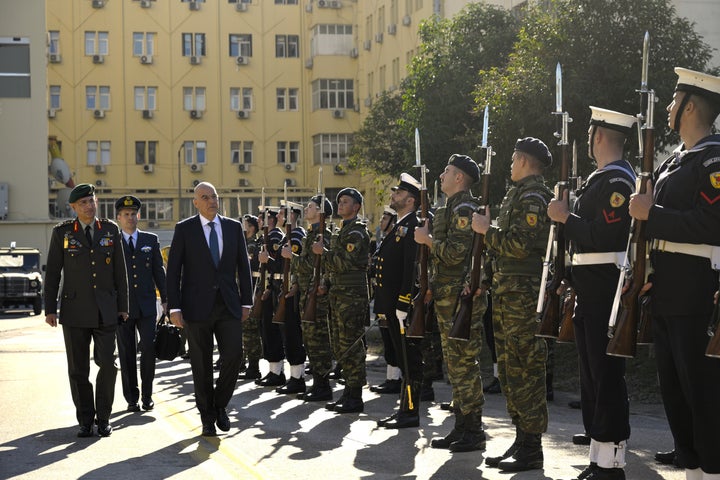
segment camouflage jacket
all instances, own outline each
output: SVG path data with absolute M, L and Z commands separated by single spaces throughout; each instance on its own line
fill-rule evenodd
M 331 285 L 352 287 L 359 286 L 367 287 L 368 281 L 367 277 L 370 249 L 370 235 L 366 225 L 357 218 L 344 222 L 341 228 L 332 234 L 329 250 L 324 255 L 324 267 L 326 271 L 326 277 Z
M 440 285 L 449 281 L 456 283 L 464 281 L 469 271 L 469 262 L 472 248 L 473 232 L 471 227 L 472 213 L 480 206 L 478 201 L 468 190 L 457 193 L 448 199 L 445 206 L 438 208 L 434 216 L 433 227 L 433 243 L 430 249 L 430 259 L 433 273 L 432 284 Z

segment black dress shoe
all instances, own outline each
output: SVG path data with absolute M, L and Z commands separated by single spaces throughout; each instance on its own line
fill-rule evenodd
M 140 412 L 140 406 L 136 403 L 129 403 L 127 407 L 127 411 L 130 412 Z
M 494 394 L 498 394 L 502 393 L 500 383 L 497 377 L 493 377 L 493 381 L 489 383 L 483 387 L 483 392 L 485 393 Z
M 408 428 L 419 427 L 419 415 L 417 409 L 413 412 L 403 411 L 399 412 L 395 418 L 391 420 L 386 421 L 382 426 L 388 429 L 399 429 Z
M 190 359 L 190 352 L 188 351 L 185 352 L 180 354 L 180 358 L 186 360 Z
M 98 436 L 103 437 L 109 437 L 114 429 L 112 427 L 107 420 L 99 420 L 98 423 L 97 432 Z
M 667 452 L 659 452 L 655 453 L 654 457 L 656 461 L 662 464 L 667 465 L 673 465 L 678 466 L 676 451 L 672 450 Z
M 398 412 L 394 413 L 388 417 L 381 419 L 376 422 L 377 426 L 381 427 L 385 426 L 388 422 L 395 420 L 398 416 Z
M 238 377 L 239 379 L 252 380 L 257 380 L 262 378 L 260 370 L 256 367 L 250 366 L 240 373 Z
M 360 413 L 364 411 L 364 403 L 362 399 L 354 398 L 350 397 L 346 397 L 338 401 L 335 405 L 333 409 L 337 413 Z
M 256 385 L 264 387 L 276 387 L 284 385 L 286 381 L 284 373 L 279 374 L 279 375 L 272 372 L 269 372 L 266 376 L 261 379 L 255 381 Z
M 581 434 L 577 434 L 573 435 L 572 439 L 572 443 L 576 445 L 590 445 L 591 441 L 591 437 L 585 433 Z
M 142 399 L 142 409 L 148 411 L 153 410 L 154 406 L 154 401 L 150 398 L 146 398 Z
M 376 386 L 372 386 L 369 388 L 371 392 L 382 394 L 399 394 L 402 384 L 402 380 L 398 379 L 396 380 L 390 379 L 386 379 L 384 382 Z
M 217 416 L 216 423 L 218 428 L 222 431 L 227 432 L 230 428 L 230 420 L 228 416 L 225 408 L 217 408 Z
M 452 402 L 443 402 L 439 404 L 442 411 L 443 410 L 453 412 L 454 410 L 454 406 Z
M 88 437 L 92 437 L 94 434 L 93 430 L 93 426 L 94 425 L 91 424 L 87 425 L 80 425 L 79 429 L 77 433 L 77 437 L 83 438 Z
M 283 394 L 296 394 L 305 392 L 306 386 L 304 378 L 297 378 L 291 377 L 286 384 L 280 387 L 276 388 L 276 393 Z
M 581 409 L 581 402 L 578 400 L 568 401 L 568 406 L 573 409 Z
M 215 427 L 213 423 L 203 423 L 201 435 L 207 437 L 212 437 L 216 436 L 216 431 Z
M 586 478 L 585 476 L 584 480 L 626 480 L 626 477 L 623 468 L 604 468 L 597 466 Z

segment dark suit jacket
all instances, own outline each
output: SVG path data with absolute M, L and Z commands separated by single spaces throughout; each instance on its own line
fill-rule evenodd
M 168 258 L 167 275 L 168 311 L 172 309 L 181 309 L 185 322 L 201 322 L 207 319 L 216 300 L 218 292 L 222 295 L 225 305 L 233 316 L 242 319 L 242 305 L 252 305 L 253 301 L 251 275 L 244 232 L 241 223 L 235 220 L 217 215 L 221 223 L 223 243 L 223 249 L 218 268 L 214 266 L 199 215 L 195 215 L 176 224 L 175 230 Z
M 374 303 L 375 313 L 384 314 L 394 313 L 396 309 L 407 311 L 412 299 L 411 295 L 416 278 L 415 271 L 415 259 L 418 246 L 414 239 L 414 230 L 418 226 L 419 220 L 414 212 L 407 215 L 396 224 L 393 229 L 382 241 L 377 253 L 376 268 L 376 283 Z
M 138 318 L 151 316 L 155 317 L 157 312 L 156 297 L 156 287 L 164 304 L 167 300 L 166 277 L 157 234 L 137 230 L 137 243 L 132 254 L 129 251 L 129 247 L 121 233 L 128 278 L 129 300 L 130 309 L 128 314 L 132 318 Z
M 97 220 L 94 229 L 93 244 L 89 246 L 80 222 L 76 219 L 64 222 L 54 227 L 49 248 L 46 272 L 45 295 L 45 310 L 47 314 L 57 314 L 58 300 L 60 296 L 60 323 L 71 326 L 94 328 L 99 326 L 101 314 L 104 326 L 118 325 L 118 312 L 128 312 L 128 293 L 126 271 L 122 246 L 122 238 L 115 223 L 106 219 Z M 62 292 L 60 292 L 61 273 L 63 277 Z

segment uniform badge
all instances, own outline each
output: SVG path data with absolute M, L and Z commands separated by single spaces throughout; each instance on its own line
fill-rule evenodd
M 538 217 L 536 213 L 527 213 L 526 216 L 526 221 L 529 226 L 534 227 L 538 224 L 537 223 Z
M 140 248 L 143 253 L 149 253 L 151 251 L 151 247 L 149 246 L 144 246 Z
M 292 245 L 291 249 L 293 253 L 297 253 L 299 249 L 299 246 L 297 245 Z
M 274 244 L 273 246 L 273 250 L 277 251 L 279 249 L 280 245 L 278 244 Z
M 346 245 L 346 251 L 350 253 L 354 251 L 355 247 L 355 245 L 351 243 L 350 243 Z
M 105 259 L 107 265 L 109 265 L 111 263 L 111 259 L 110 257 L 106 257 L 106 261 Z
M 469 223 L 469 218 L 467 217 L 459 217 L 457 221 L 457 227 L 462 230 L 466 229 L 468 227 Z
M 712 185 L 715 189 L 720 189 L 720 171 L 718 172 L 714 172 L 710 174 L 710 181 Z
M 399 242 L 400 242 L 401 238 L 400 236 L 396 236 L 395 239 L 396 243 Z
M 621 194 L 617 192 L 613 192 L 611 195 L 610 200 L 610 204 L 613 208 L 617 208 L 623 205 L 625 201 L 625 197 Z

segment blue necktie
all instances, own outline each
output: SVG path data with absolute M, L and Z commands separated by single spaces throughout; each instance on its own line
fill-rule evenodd
M 211 230 L 209 237 L 209 246 L 212 258 L 215 265 L 217 267 L 220 259 L 219 244 L 217 233 L 215 229 L 215 223 L 210 221 L 209 225 Z

